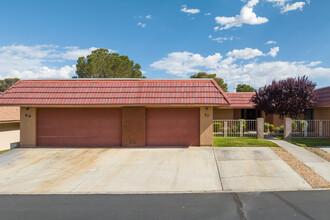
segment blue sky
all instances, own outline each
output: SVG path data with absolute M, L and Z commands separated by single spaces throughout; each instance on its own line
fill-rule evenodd
M 328 11 L 330 1 L 302 0 L 215 0 L 165 1 L 153 0 L 127 1 L 123 0 L 101 1 L 71 1 L 67 0 L 45 1 L 32 0 L 28 1 L 0 1 L 0 78 L 8 77 L 31 78 L 69 78 L 74 75 L 76 61 L 79 56 L 86 56 L 91 50 L 102 47 L 128 56 L 141 65 L 146 78 L 186 78 L 199 71 L 215 73 L 227 82 L 231 91 L 239 83 L 246 83 L 256 87 L 262 86 L 275 78 L 280 79 L 292 76 L 307 75 L 318 84 L 318 88 L 330 85 L 330 15 Z

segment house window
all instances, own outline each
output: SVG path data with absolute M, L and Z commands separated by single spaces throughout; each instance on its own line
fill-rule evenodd
M 241 118 L 243 119 L 250 120 L 248 119 L 253 120 L 257 118 L 257 117 L 261 117 L 261 111 L 258 111 L 254 109 L 241 109 Z
M 307 120 L 314 120 L 314 109 L 309 109 L 311 110 L 307 110 L 304 114 L 304 119 Z

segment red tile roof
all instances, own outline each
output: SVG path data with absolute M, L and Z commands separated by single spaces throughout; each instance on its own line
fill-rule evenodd
M 226 93 L 231 102 L 230 108 L 254 108 L 253 102 L 252 104 L 250 101 L 251 97 L 256 93 Z
M 315 90 L 315 92 L 318 97 L 318 101 L 316 105 L 317 106 L 321 107 L 324 106 L 330 106 L 330 87 L 325 87 L 327 88 L 323 88 Z
M 85 80 L 79 79 L 77 80 L 25 80 L 19 81 L 1 95 L 0 96 L 0 105 L 17 105 L 21 106 L 38 105 L 229 105 L 230 102 L 227 96 L 213 80 L 136 80 L 126 79 L 116 80 L 112 79 L 94 80 Z

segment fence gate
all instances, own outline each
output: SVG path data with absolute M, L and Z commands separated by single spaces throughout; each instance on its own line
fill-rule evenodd
M 241 119 L 237 120 L 214 120 L 213 123 L 213 132 L 215 137 L 256 137 L 256 120 L 250 120 Z
M 291 137 L 294 138 L 330 138 L 330 120 L 292 120 L 292 130 Z

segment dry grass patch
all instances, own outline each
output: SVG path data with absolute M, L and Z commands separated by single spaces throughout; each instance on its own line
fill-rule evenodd
M 330 161 L 330 154 L 327 152 L 321 149 L 313 147 L 304 147 L 304 148 L 320 157 L 328 161 L 329 163 Z
M 313 170 L 297 159 L 292 155 L 288 152 L 282 148 L 271 147 L 272 150 L 284 161 L 296 172 L 305 180 L 310 184 L 312 188 L 328 188 L 330 187 L 330 183 L 321 176 L 315 172 Z

